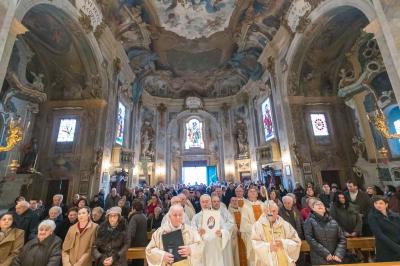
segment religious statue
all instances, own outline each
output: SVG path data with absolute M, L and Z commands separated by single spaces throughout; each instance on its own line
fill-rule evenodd
M 362 158 L 366 148 L 365 145 L 364 139 L 358 136 L 354 136 L 352 139 L 352 146 L 354 153 L 357 157 L 357 159 L 360 158 Z
M 39 74 L 35 74 L 35 73 L 31 71 L 30 73 L 34 78 L 32 84 L 33 88 L 34 87 L 41 92 L 45 91 L 44 90 L 44 84 L 43 82 L 44 74 L 40 73 Z
M 141 129 L 141 156 L 144 158 L 152 160 L 154 159 L 154 136 L 155 134 L 153 129 L 149 121 L 144 121 L 144 122 Z
M 247 127 L 243 119 L 239 118 L 236 122 L 236 134 L 235 134 L 237 145 L 237 153 L 238 157 L 247 157 L 249 156 L 249 152 L 247 136 Z
M 21 164 L 20 168 L 18 169 L 18 173 L 25 173 L 30 172 L 35 168 L 38 152 L 38 142 L 36 138 L 32 138 L 30 142 L 23 147 L 23 153 L 24 155 Z

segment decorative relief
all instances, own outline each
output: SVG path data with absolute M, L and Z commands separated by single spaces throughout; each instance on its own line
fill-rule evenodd
M 154 161 L 154 156 L 155 152 L 154 148 L 155 133 L 149 121 L 144 121 L 141 130 L 141 160 Z
M 100 9 L 94 1 L 90 0 L 76 0 L 75 3 L 77 9 L 78 9 L 81 16 L 79 19 L 79 21 L 84 29 L 85 29 L 86 33 L 88 33 L 92 31 L 95 33 L 95 37 L 98 38 L 100 37 L 106 25 L 103 21 L 103 17 L 102 13 Z

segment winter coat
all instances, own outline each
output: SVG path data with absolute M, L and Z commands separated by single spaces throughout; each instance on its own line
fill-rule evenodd
M 297 232 L 300 239 L 304 240 L 303 225 L 303 220 L 300 213 L 296 208 L 297 207 L 293 206 L 291 211 L 286 210 L 285 207 L 281 207 L 279 210 L 279 216 L 281 216 L 284 220 L 292 225 Z
M 350 234 L 356 231 L 357 235 L 361 235 L 362 229 L 362 218 L 360 213 L 354 208 L 353 208 L 351 202 L 349 206 L 345 207 L 344 205 L 335 203 L 331 205 L 330 212 L 331 217 L 337 221 L 344 231 Z
M 326 259 L 327 256 L 331 254 L 343 259 L 346 251 L 346 239 L 339 225 L 336 221 L 326 214 L 323 217 L 313 212 L 305 222 L 304 227 L 305 238 L 310 246 L 310 253 L 311 261 L 312 265 L 320 265 L 331 264 Z
M 105 210 L 111 209 L 110 208 L 118 205 L 118 201 L 121 199 L 119 195 L 117 195 L 114 197 L 112 197 L 111 193 L 107 195 L 105 202 Z
M 11 265 L 12 260 L 19 254 L 24 244 L 24 231 L 20 229 L 14 228 L 12 228 L 7 234 L 4 239 L 0 242 L 0 266 L 7 266 Z
M 370 212 L 368 217 L 368 221 L 370 228 L 372 232 L 375 237 L 376 253 L 376 262 L 381 262 L 400 261 L 400 216 L 390 211 L 388 212 L 388 216 L 385 216 L 374 208 Z
M 39 224 L 39 218 L 32 210 L 28 209 L 21 215 L 18 215 L 15 211 L 13 214 L 13 219 L 15 223 L 16 228 L 20 229 L 25 231 L 25 243 L 32 239 L 36 238 L 37 230 L 37 228 Z
M 147 219 L 143 212 L 137 212 L 133 214 L 132 215 L 129 221 L 128 228 L 128 233 L 131 240 L 130 245 L 132 247 L 143 247 L 147 245 L 148 244 L 147 233 Z
M 62 258 L 63 266 L 70 266 L 74 265 L 85 266 L 92 266 L 92 248 L 95 238 L 96 232 L 98 225 L 90 221 L 81 234 L 78 228 L 78 223 L 70 227 L 64 241 L 62 248 Z
M 76 223 L 71 223 L 67 216 L 64 220 L 59 227 L 56 228 L 55 233 L 58 236 L 63 240 L 64 240 L 70 227 Z
M 99 226 L 97 230 L 96 237 L 93 248 L 93 256 L 95 260 L 95 265 L 101 265 L 106 258 L 111 257 L 113 258 L 113 262 L 112 266 L 127 266 L 126 254 L 128 249 L 130 245 L 130 238 L 127 229 L 126 221 L 122 218 L 118 224 L 116 228 L 112 228 L 107 221 L 103 223 Z
M 53 234 L 44 239 L 41 243 L 38 238 L 35 238 L 26 243 L 21 252 L 13 261 L 12 266 L 57 266 L 61 265 L 61 246 L 62 240 L 57 236 Z
M 355 201 L 351 201 L 351 199 L 349 191 L 345 191 L 344 193 L 347 202 L 350 202 L 354 204 L 359 208 L 358 211 L 363 215 L 363 219 L 366 219 L 368 213 L 371 206 L 371 202 L 370 198 L 367 193 L 363 192 L 364 191 L 359 190 L 356 198 Z

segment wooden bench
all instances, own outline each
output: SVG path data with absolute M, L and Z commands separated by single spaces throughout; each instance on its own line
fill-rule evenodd
M 354 249 L 369 250 L 374 250 L 375 248 L 375 238 L 373 237 L 359 237 L 355 238 L 347 238 L 347 249 L 350 250 Z M 307 241 L 303 240 L 302 242 L 301 249 L 302 252 L 308 252 L 310 251 L 310 247 Z
M 145 251 L 145 247 L 139 247 L 135 248 L 129 248 L 127 252 L 127 260 L 138 259 L 143 259 L 145 263 L 143 264 L 146 266 L 147 264 Z

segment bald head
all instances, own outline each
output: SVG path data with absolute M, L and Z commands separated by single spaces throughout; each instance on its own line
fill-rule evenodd
M 220 208 L 220 199 L 218 195 L 215 195 L 211 197 L 212 207 L 215 210 L 219 210 Z

